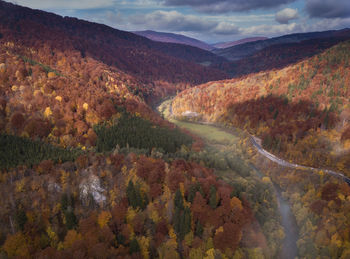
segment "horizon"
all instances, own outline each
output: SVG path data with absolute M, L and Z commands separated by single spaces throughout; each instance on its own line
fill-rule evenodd
M 7 0 L 7 2 L 64 16 L 74 17 L 85 20 L 104 24 L 120 30 L 129 31 L 139 31 L 150 30 L 159 32 L 179 34 L 211 44 L 230 41 L 234 41 L 251 37 L 265 37 L 272 38 L 289 34 L 344 29 L 350 27 L 350 2 L 343 0 L 271 0 L 267 1 L 253 0 L 247 1 L 237 0 L 233 1 L 225 0 L 207 1 L 199 2 L 194 0 L 190 1 L 174 0 L 126 0 L 122 1 L 112 0 L 84 0 L 84 6 L 77 0 L 65 1 L 49 0 L 43 3 L 39 0 Z

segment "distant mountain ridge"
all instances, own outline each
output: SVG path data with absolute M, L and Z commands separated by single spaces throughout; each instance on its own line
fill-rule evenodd
M 345 32 L 345 34 L 350 31 L 349 29 L 344 29 L 342 30 L 333 30 L 321 32 L 299 33 L 291 34 L 273 38 L 251 42 L 246 43 L 234 46 L 228 48 L 212 50 L 214 51 L 212 52 L 227 59 L 233 61 L 239 60 L 252 55 L 263 49 L 274 45 L 281 44 L 292 43 L 296 43 L 307 40 L 316 39 L 328 38 L 333 37 L 341 37 Z
M 350 30 L 338 34 L 336 37 L 319 38 L 306 40 L 299 42 L 278 44 L 269 46 L 256 52 L 252 55 L 242 58 L 242 59 L 220 64 L 218 68 L 227 72 L 233 77 L 235 77 L 257 72 L 283 68 L 283 67 L 313 56 L 343 41 L 350 39 Z
M 227 48 L 242 44 L 250 42 L 256 42 L 254 41 L 265 40 L 269 38 L 267 37 L 248 37 L 250 38 L 246 38 L 235 41 L 224 42 L 220 42 L 218 43 L 212 44 L 213 47 L 219 49 Z
M 210 51 L 214 49 L 214 47 L 202 41 L 189 37 L 179 34 L 172 33 L 160 32 L 150 30 L 146 30 L 144 31 L 133 31 L 132 33 L 145 37 L 151 40 L 160 42 L 169 43 L 174 43 L 187 45 L 191 46 Z

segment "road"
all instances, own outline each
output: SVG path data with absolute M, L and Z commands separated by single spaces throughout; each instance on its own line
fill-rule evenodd
M 275 258 L 282 259 L 295 259 L 298 255 L 297 241 L 299 237 L 298 229 L 294 215 L 288 202 L 282 196 L 282 191 L 273 183 L 273 188 L 275 192 L 278 207 L 281 217 L 281 226 L 283 226 L 285 233 L 285 238 L 281 243 L 281 247 L 280 251 Z M 204 122 L 180 122 L 171 118 L 173 115 L 171 102 L 164 102 L 165 105 L 159 110 L 167 119 L 180 127 L 185 128 L 193 133 L 198 135 L 201 137 L 210 141 L 214 141 L 216 148 L 218 143 L 226 143 L 220 145 L 231 145 L 229 139 L 238 139 L 234 141 L 239 141 L 239 137 L 231 131 L 218 126 L 212 123 Z M 257 175 L 261 180 L 264 176 L 257 167 L 256 169 L 253 164 L 250 164 L 251 169 L 256 172 Z M 269 159 L 275 159 L 275 161 L 281 162 L 280 160 L 271 154 Z M 259 150 L 259 143 L 255 143 L 255 148 Z M 261 154 L 267 156 L 266 152 Z M 203 127 L 206 130 L 199 130 Z M 210 137 L 214 135 L 214 139 Z M 262 150 L 261 146 L 260 150 Z
M 278 157 L 277 157 L 264 149 L 262 147 L 256 140 L 258 139 L 254 136 L 250 136 L 250 139 L 252 144 L 257 150 L 260 154 L 272 161 L 284 167 L 299 169 L 303 170 L 307 170 L 315 172 L 318 172 L 322 170 L 323 172 L 329 175 L 339 178 L 344 181 L 349 185 L 350 185 L 350 178 L 339 172 L 334 171 L 327 169 L 323 169 L 310 167 L 291 163 Z M 172 102 L 170 102 L 169 105 L 169 118 L 173 117 Z M 207 122 L 192 122 L 194 123 L 207 124 L 215 126 L 218 126 L 213 123 Z
M 259 145 L 254 136 L 250 137 L 252 145 L 257 149 L 257 151 L 265 157 L 274 162 L 282 166 L 292 168 L 306 170 L 314 171 L 314 172 L 322 170 L 325 173 L 339 178 L 343 180 L 350 185 L 350 178 L 346 177 L 344 174 L 330 170 L 326 169 L 322 169 L 304 166 L 292 163 L 289 162 L 277 157 L 264 149 Z

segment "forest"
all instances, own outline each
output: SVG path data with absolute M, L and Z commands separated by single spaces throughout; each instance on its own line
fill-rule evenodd
M 251 162 L 281 188 L 284 197 L 291 205 L 299 231 L 297 245 L 300 258 L 348 258 L 350 254 L 349 245 L 350 200 L 349 192 L 350 188 L 347 183 L 326 173 L 325 169 L 331 169 L 350 177 L 349 123 L 350 119 L 349 107 L 349 64 L 350 42 L 343 42 L 320 54 L 280 70 L 259 73 L 231 80 L 212 82 L 186 90 L 175 97 L 172 103 L 172 110 L 178 119 L 191 120 L 184 116 L 188 110 L 199 113 L 192 120 L 213 122 L 229 129 L 236 128 L 244 130 L 247 134 L 242 143 Z M 295 170 L 286 168 L 269 161 L 257 151 L 250 141 L 250 134 L 260 138 L 264 148 L 290 162 L 320 168 L 316 173 L 306 170 Z
M 273 68 L 284 68 L 228 79 L 228 72 L 236 68 L 227 64 L 225 60 L 209 52 L 176 44 L 156 43 L 144 38 L 103 25 L 21 7 L 0 0 L 0 225 L 0 258 L 209 258 L 261 259 L 278 257 L 285 235 L 275 193 L 277 186 L 290 204 L 297 223 L 299 234 L 297 245 L 300 258 L 350 258 L 350 187 L 339 179 L 333 178 L 321 169 L 311 174 L 305 170 L 287 170 L 267 161 L 254 148 L 249 140 L 251 134 L 260 139 L 264 148 L 289 161 L 318 168 L 331 169 L 350 177 L 350 75 L 349 70 L 350 42 L 341 43 L 320 53 L 338 41 L 326 41 L 318 45 L 311 41 L 305 51 L 310 57 L 302 61 L 300 55 L 288 61 L 283 50 L 270 63 Z M 177 126 L 151 107 L 176 93 L 174 99 L 169 100 L 168 114 L 173 113 L 180 123 L 192 120 L 185 115 L 195 111 L 192 121 L 213 123 L 236 134 L 227 141 L 206 128 L 203 136 Z M 269 48 L 240 63 L 243 69 L 262 56 L 277 52 L 275 48 Z M 289 49 L 299 52 L 298 47 L 292 44 Z M 207 62 L 212 63 L 208 68 L 199 64 Z M 214 139 L 204 138 L 205 134 L 214 135 Z
M 350 176 L 349 143 L 349 126 L 350 107 L 349 98 L 350 92 L 348 86 L 350 82 L 349 71 L 349 55 L 350 41 L 339 44 L 320 54 L 301 62 L 279 70 L 259 73 L 234 79 L 207 83 L 184 91 L 175 98 L 173 104 L 173 113 L 182 118 L 185 111 L 193 111 L 199 114 L 196 120 L 212 121 L 231 127 L 236 127 L 247 130 L 251 134 L 261 138 L 265 148 L 289 161 L 318 168 L 333 169 L 344 173 Z
M 12 258 L 155 258 L 197 258 L 262 256 L 265 252 L 260 247 L 260 237 L 254 238 L 252 226 L 258 224 L 249 202 L 241 193 L 240 189 L 231 186 L 217 177 L 209 167 L 219 163 L 212 159 L 206 168 L 201 160 L 188 159 L 184 152 L 197 152 L 203 148 L 203 141 L 189 132 L 183 131 L 163 119 L 147 105 L 147 96 L 161 96 L 167 93 L 167 88 L 182 90 L 185 84 L 175 86 L 165 81 L 159 83 L 161 91 L 147 87 L 146 83 L 118 69 L 71 48 L 58 47 L 48 40 L 44 45 L 36 44 L 26 35 L 13 39 L 1 27 L 2 34 L 7 36 L 0 39 L 0 152 L 1 156 L 0 193 L 0 219 L 2 227 L 0 231 L 0 256 Z

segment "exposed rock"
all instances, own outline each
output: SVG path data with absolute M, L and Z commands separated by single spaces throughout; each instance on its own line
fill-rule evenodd
M 62 191 L 62 189 L 60 185 L 53 180 L 50 180 L 48 184 L 48 191 L 51 192 L 56 192 L 58 193 Z
M 85 205 L 86 204 L 88 203 L 89 196 L 91 195 L 96 203 L 99 204 L 103 204 L 106 200 L 106 196 L 104 195 L 105 189 L 102 188 L 100 183 L 100 179 L 95 175 L 88 169 L 83 174 L 87 175 L 86 176 L 81 182 L 79 186 L 80 193 L 80 197 Z

